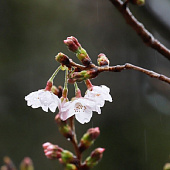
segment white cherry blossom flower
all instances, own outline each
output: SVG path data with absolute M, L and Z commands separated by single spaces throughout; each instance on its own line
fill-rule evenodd
M 100 107 L 103 107 L 105 103 L 105 101 L 107 101 L 112 102 L 112 98 L 110 94 L 109 95 L 110 89 L 104 85 L 100 85 L 102 86 L 93 86 L 91 91 L 89 90 L 86 91 L 86 95 L 83 97 L 88 98 L 89 98 L 95 102 L 95 110 L 93 110 L 99 113 L 97 114 L 101 114 L 101 110 Z
M 50 108 L 51 112 L 55 112 L 56 109 L 60 103 L 61 102 L 59 98 L 50 91 L 41 89 L 41 90 L 36 91 L 31 93 L 25 97 L 26 102 L 27 100 L 27 105 L 32 107 L 33 108 L 37 108 L 42 107 L 42 109 L 46 112 L 48 112 L 48 108 L 49 110 Z
M 81 97 L 82 98 L 76 98 L 75 100 L 68 102 L 64 103 L 64 104 L 59 113 L 60 113 L 60 118 L 64 121 L 71 117 L 71 116 L 75 115 L 75 117 L 77 120 L 78 121 L 82 124 L 87 123 L 89 122 L 92 116 L 92 111 L 96 110 L 95 109 L 95 104 L 92 100 Z

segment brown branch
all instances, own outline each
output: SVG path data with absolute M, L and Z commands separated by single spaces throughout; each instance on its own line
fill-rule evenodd
M 119 72 L 123 70 L 133 69 L 134 70 L 140 71 L 140 72 L 144 73 L 152 78 L 156 78 L 160 80 L 170 84 L 170 78 L 169 78 L 164 75 L 157 73 L 153 71 L 148 70 L 134 65 L 127 63 L 124 65 L 120 65 L 109 67 L 101 67 L 97 68 L 99 69 L 99 72 L 108 71 Z
M 123 16 L 127 23 L 128 24 L 133 28 L 143 41 L 146 45 L 156 50 L 169 60 L 170 60 L 170 50 L 162 44 L 156 39 L 154 37 L 144 26 L 144 25 L 137 20 L 133 15 L 128 7 L 120 0 L 110 0 L 112 4 L 116 7 Z
M 119 72 L 123 70 L 128 70 L 132 69 L 138 71 L 139 71 L 151 77 L 151 78 L 155 78 L 165 82 L 169 84 L 170 84 L 170 78 L 167 77 L 167 76 L 157 73 L 153 71 L 148 70 L 141 67 L 140 67 L 127 63 L 123 65 L 112 66 L 108 67 L 110 66 L 102 67 L 96 66 L 95 64 L 91 64 L 87 67 L 81 65 L 76 63 L 71 60 L 70 61 L 70 66 L 76 67 L 80 69 L 80 70 L 84 70 L 95 69 L 93 68 L 97 69 L 99 73 L 106 71 L 113 72 Z

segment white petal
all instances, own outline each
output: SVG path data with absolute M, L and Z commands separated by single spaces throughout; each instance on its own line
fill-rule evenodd
M 43 111 L 48 112 L 48 106 L 41 106 L 43 110 Z
M 49 105 L 49 109 L 52 110 L 50 111 L 54 113 L 56 111 L 57 105 L 54 103 L 53 103 Z
M 82 124 L 87 123 L 89 122 L 92 116 L 92 112 L 85 112 L 83 113 L 79 114 L 81 113 L 75 114 L 75 117 L 77 120 L 78 121 Z
M 100 107 L 96 106 L 94 111 L 95 111 L 99 114 L 101 114 L 101 110 Z
M 63 112 L 59 112 L 60 116 L 60 118 L 64 121 L 73 116 L 74 114 L 74 112 L 69 111 L 65 111 Z
M 59 104 L 60 100 L 58 97 L 59 96 L 54 95 L 52 92 L 44 90 L 40 90 L 33 92 L 26 96 L 25 99 L 27 101 L 27 105 L 32 107 L 33 108 L 43 107 L 41 108 L 46 112 L 48 112 L 48 107 L 52 112 L 56 112 L 55 111 Z

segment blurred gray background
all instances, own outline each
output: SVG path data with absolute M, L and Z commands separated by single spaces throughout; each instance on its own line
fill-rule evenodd
M 68 36 L 74 35 L 87 51 L 95 64 L 98 56 L 101 52 L 105 53 L 110 60 L 111 65 L 124 64 L 127 62 L 164 74 L 170 78 L 170 62 L 156 51 L 144 45 L 142 41 L 131 28 L 127 25 L 120 14 L 109 0 L 28 0 L 0 0 L 0 7 L 0 105 L 0 165 L 3 165 L 3 157 L 7 155 L 13 160 L 17 167 L 25 156 L 31 157 L 35 166 L 35 170 L 63 170 L 62 166 L 56 161 L 47 160 L 43 153 L 42 144 L 48 141 L 52 143 L 57 144 L 66 149 L 72 150 L 72 145 L 59 134 L 58 129 L 54 120 L 55 114 L 50 112 L 46 113 L 39 109 L 33 109 L 27 106 L 23 97 L 31 92 L 45 87 L 47 81 L 59 64 L 55 61 L 54 57 L 58 52 L 62 52 L 71 57 L 74 61 L 78 62 L 74 54 L 69 51 L 62 41 Z M 113 99 L 113 103 L 107 102 L 102 110 L 102 115 L 95 113 L 90 123 L 83 125 L 76 123 L 78 137 L 79 139 L 88 128 L 99 126 L 101 131 L 101 135 L 90 149 L 84 153 L 87 157 L 93 149 L 97 147 L 106 147 L 105 155 L 99 165 L 94 168 L 94 170 L 101 170 L 105 169 L 112 170 L 160 170 L 166 162 L 170 162 L 170 86 L 167 84 L 156 79 L 152 79 L 142 73 L 131 70 L 127 70 L 119 73 L 102 73 L 96 79 L 92 80 L 94 85 L 105 85 L 110 87 Z M 167 0 L 149 0 L 144 8 L 130 5 L 130 8 L 134 14 L 158 40 L 170 48 L 170 17 L 170 2 Z M 55 85 L 63 85 L 64 73 L 59 73 L 54 81 Z M 74 96 L 74 89 L 72 85 L 69 85 L 69 97 Z M 82 83 L 78 84 L 84 93 L 85 89 L 85 85 Z

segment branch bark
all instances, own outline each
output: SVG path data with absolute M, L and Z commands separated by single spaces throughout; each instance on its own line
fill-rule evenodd
M 146 45 L 156 50 L 169 60 L 170 60 L 170 50 L 161 43 L 156 39 L 154 37 L 144 26 L 144 25 L 137 20 L 131 12 L 129 8 L 120 0 L 110 0 L 112 4 L 116 7 L 123 16 L 127 23 L 128 24 L 133 28 Z
M 70 60 L 70 67 L 75 67 L 80 69 L 81 70 L 85 70 L 96 69 L 98 72 L 99 73 L 106 71 L 109 72 L 119 72 L 123 70 L 135 70 L 143 73 L 149 76 L 149 77 L 158 79 L 167 83 L 170 84 L 170 78 L 166 76 L 155 72 L 147 69 L 145 69 L 141 67 L 133 65 L 134 64 L 127 63 L 123 65 L 110 66 L 102 67 L 96 66 L 95 64 L 91 64 L 87 67 L 84 66 L 76 63 L 70 59 L 69 62 Z

